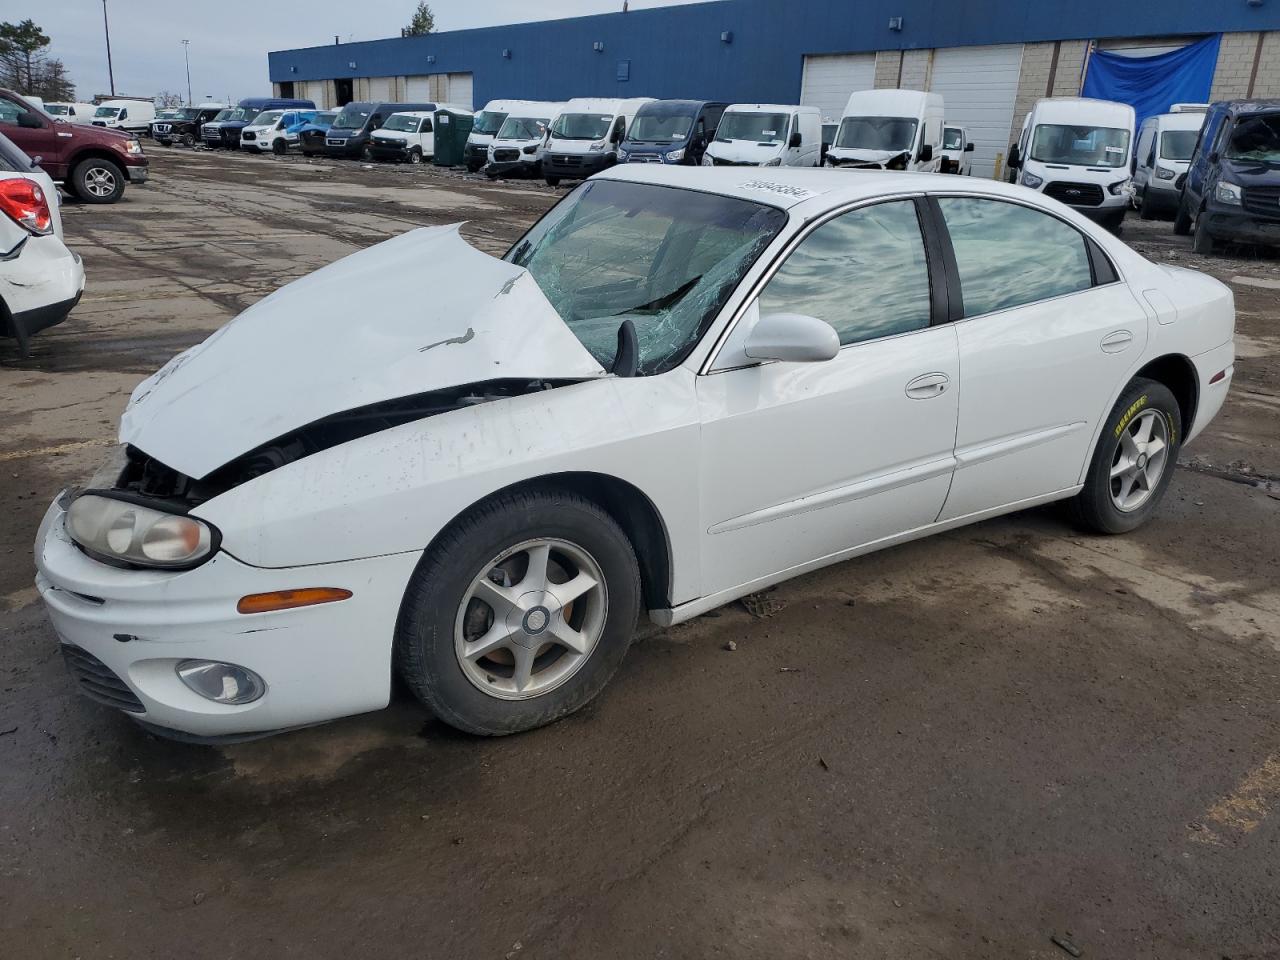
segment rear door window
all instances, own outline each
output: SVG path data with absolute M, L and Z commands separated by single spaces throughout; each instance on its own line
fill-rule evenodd
M 1077 292 L 1095 285 L 1084 235 L 1072 226 L 1044 212 L 1005 201 L 962 197 L 940 197 L 937 201 L 943 213 L 959 270 L 965 318 L 974 317 Z

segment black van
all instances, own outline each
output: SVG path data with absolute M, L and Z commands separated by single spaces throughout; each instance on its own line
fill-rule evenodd
M 424 111 L 434 113 L 438 106 L 434 103 L 352 102 L 342 107 L 325 137 L 324 155 L 333 158 L 365 158 L 371 134 L 380 128 L 393 113 L 413 111 Z
M 1197 253 L 1212 254 L 1219 242 L 1245 242 L 1280 247 L 1280 100 L 1240 100 L 1214 103 L 1208 111 L 1182 188 L 1173 230 L 1180 235 L 1195 234 L 1194 248 Z
M 153 121 L 151 125 L 151 137 L 162 145 L 169 146 L 176 142 L 186 146 L 193 146 L 200 138 L 200 131 L 203 124 L 212 121 L 226 106 L 222 104 L 208 104 L 200 106 L 179 108 L 175 117 L 162 120 Z
M 658 100 L 641 105 L 632 122 L 628 134 L 618 151 L 619 163 L 661 163 L 700 165 L 706 148 L 714 137 L 727 103 L 690 100 Z

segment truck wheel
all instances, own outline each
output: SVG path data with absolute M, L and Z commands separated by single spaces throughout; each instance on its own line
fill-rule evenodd
M 123 170 L 112 161 L 95 157 L 80 161 L 73 169 L 70 180 L 72 190 L 84 202 L 94 204 L 105 204 L 117 202 L 123 194 L 125 187 L 125 176 Z
M 272 145 L 272 151 L 274 155 L 279 156 L 287 154 L 287 142 L 281 138 L 277 138 Z
M 471 162 L 468 162 L 466 168 L 469 173 L 474 174 L 479 172 L 483 165 Z
M 421 150 L 415 146 L 410 151 L 408 155 L 408 163 L 413 164 L 421 164 L 423 161 L 423 156 Z
M 1178 207 L 1175 217 L 1173 227 L 1173 232 L 1179 236 L 1186 236 L 1191 233 L 1193 225 L 1193 221 L 1190 214 L 1186 208 L 1185 196 L 1180 196 Z
M 189 148 L 193 147 L 195 142 L 194 134 L 189 133 L 185 133 L 181 135 L 180 141 L 183 146 Z
M 1209 233 L 1205 224 L 1206 217 L 1203 212 L 1196 218 L 1193 242 L 1193 251 L 1198 254 L 1211 257 L 1216 251 L 1217 245 L 1215 240 Z
M 544 178 L 547 185 L 554 188 L 559 186 L 561 182 L 561 179 L 557 177 L 551 177 L 549 176 Z

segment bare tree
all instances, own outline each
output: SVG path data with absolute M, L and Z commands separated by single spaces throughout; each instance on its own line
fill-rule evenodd
M 184 95 L 165 90 L 156 95 L 155 100 L 158 107 L 165 108 L 170 108 L 183 106 L 186 102 Z

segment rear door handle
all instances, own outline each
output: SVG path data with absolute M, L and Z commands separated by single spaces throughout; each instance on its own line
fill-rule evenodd
M 1132 332 L 1125 330 L 1120 330 L 1108 334 L 1101 342 L 1101 348 L 1104 352 L 1111 353 L 1116 353 L 1123 352 L 1132 343 L 1134 338 Z
M 918 377 L 907 384 L 905 392 L 908 397 L 915 400 L 923 400 L 935 398 L 943 394 L 946 390 L 950 382 L 950 378 L 944 373 L 930 373 Z

